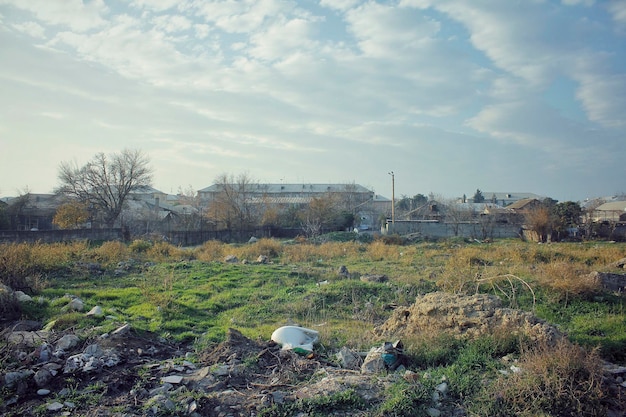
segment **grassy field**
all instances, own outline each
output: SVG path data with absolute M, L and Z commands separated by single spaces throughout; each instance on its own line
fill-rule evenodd
M 52 330 L 79 329 L 85 337 L 107 331 L 128 322 L 138 331 L 154 332 L 163 337 L 205 349 L 223 340 L 228 328 L 235 328 L 250 338 L 267 340 L 275 328 L 291 322 L 320 330 L 320 352 L 333 352 L 344 346 L 363 351 L 382 342 L 373 338 L 371 330 L 390 316 L 393 306 L 410 306 L 418 295 L 437 290 L 461 294 L 488 293 L 498 295 L 508 306 L 532 312 L 567 333 L 572 344 L 549 348 L 521 346 L 518 341 L 496 336 L 477 341 L 462 341 L 433 337 L 422 343 L 415 342 L 407 353 L 415 368 L 451 380 L 452 397 L 469 403 L 475 415 L 562 415 L 558 409 L 590 416 L 594 407 L 601 413 L 601 386 L 570 387 L 567 391 L 555 381 L 574 376 L 585 381 L 596 378 L 600 359 L 626 364 L 626 315 L 623 296 L 602 291 L 588 276 L 591 271 L 618 272 L 611 264 L 626 256 L 626 244 L 602 242 L 541 244 L 510 240 L 483 243 L 454 240 L 408 243 L 393 239 L 359 242 L 350 234 L 340 234 L 323 243 L 262 239 L 255 243 L 234 246 L 212 241 L 195 248 L 178 248 L 163 242 L 135 241 L 129 244 L 114 242 L 92 245 L 82 242 L 63 244 L 0 244 L 0 279 L 4 284 L 32 295 L 32 303 L 17 303 L 3 295 L 0 312 L 5 320 L 21 318 L 39 320 Z M 530 369 L 537 369 L 535 379 L 518 376 L 514 384 L 497 376 L 498 360 L 507 354 L 516 356 Z M 390 391 L 388 404 L 378 411 L 385 416 L 384 407 L 399 410 L 417 406 L 421 393 L 398 384 Z M 86 304 L 83 313 L 68 311 L 66 305 L 75 296 Z M 369 274 L 386 275 L 389 281 L 380 283 L 363 282 L 358 277 Z M 105 311 L 103 317 L 87 317 L 84 312 L 98 305 Z M 346 266 L 350 277 L 339 276 L 339 267 Z M 237 257 L 237 263 L 223 262 L 229 254 Z M 530 409 L 528 398 L 540 405 Z M 482 384 L 487 374 L 491 384 Z

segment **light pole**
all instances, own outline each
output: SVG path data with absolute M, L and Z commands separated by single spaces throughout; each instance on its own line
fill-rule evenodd
M 392 204 L 391 208 L 392 224 L 392 233 L 395 232 L 395 178 L 394 173 L 395 172 L 391 171 L 387 174 L 391 175 L 392 181 Z

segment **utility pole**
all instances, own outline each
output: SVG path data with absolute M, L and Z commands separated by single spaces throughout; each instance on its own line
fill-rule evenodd
M 391 171 L 387 174 L 391 175 L 392 179 L 392 204 L 391 208 L 392 224 L 392 233 L 396 232 L 395 231 L 395 178 L 394 173 L 395 172 Z

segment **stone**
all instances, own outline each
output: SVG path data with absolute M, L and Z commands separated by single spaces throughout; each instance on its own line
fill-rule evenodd
M 85 314 L 88 316 L 102 317 L 104 315 L 103 310 L 100 306 L 94 306 L 90 311 Z
M 348 269 L 345 265 L 341 265 L 337 272 L 337 275 L 346 278 L 350 276 Z
M 43 387 L 47 385 L 51 380 L 52 380 L 53 376 L 49 369 L 43 368 L 39 370 L 34 374 L 34 379 L 37 386 L 39 387 Z
M 58 340 L 56 345 L 56 349 L 59 350 L 67 351 L 77 346 L 80 341 L 80 340 L 76 335 L 72 334 L 67 334 L 62 337 Z
M 383 354 L 383 349 L 380 347 L 372 347 L 368 353 L 361 366 L 361 373 L 376 373 L 381 372 L 386 370 L 385 362 L 382 356 Z
M 369 275 L 364 275 L 360 277 L 361 282 L 382 283 L 388 281 L 388 277 L 386 275 L 382 274 L 367 274 Z
M 225 263 L 239 263 L 239 259 L 234 255 L 227 255 L 224 260 Z
M 57 411 L 61 410 L 64 406 L 60 403 L 55 401 L 56 402 L 51 403 L 46 406 L 46 409 L 49 411 Z
M 5 380 L 5 384 L 7 388 L 13 388 L 21 381 L 26 379 L 33 375 L 34 375 L 34 371 L 30 370 L 24 370 L 20 371 L 16 371 L 6 373 L 4 378 Z
M 259 255 L 259 256 L 256 261 L 256 263 L 261 264 L 267 264 L 269 262 L 269 258 L 265 255 Z
M 23 292 L 21 291 L 15 291 L 15 293 L 14 294 L 18 301 L 23 302 L 28 302 L 32 301 L 32 297 L 31 297 Z
M 362 362 L 361 357 L 355 352 L 344 346 L 340 350 L 336 355 L 342 368 L 349 369 L 358 369 Z
M 46 395 L 50 394 L 51 391 L 48 389 L 39 389 L 37 392 L 38 395 L 42 396 L 46 396 Z
M 177 375 L 170 375 L 168 376 L 162 377 L 161 380 L 162 383 L 177 384 L 181 383 L 183 379 L 183 376 Z
M 113 331 L 111 334 L 113 336 L 121 336 L 128 333 L 131 329 L 131 325 L 127 323 Z
M 73 298 L 68 304 L 68 309 L 74 311 L 81 311 L 84 309 L 84 305 L 83 301 L 79 298 Z

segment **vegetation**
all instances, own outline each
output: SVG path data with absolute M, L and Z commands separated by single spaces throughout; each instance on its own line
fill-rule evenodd
M 101 215 L 105 224 L 112 226 L 122 212 L 126 199 L 130 193 L 151 185 L 152 171 L 149 165 L 149 160 L 140 150 L 125 150 L 108 156 L 102 153 L 96 154 L 92 160 L 82 167 L 66 162 L 60 164 L 58 176 L 61 184 L 55 192 L 75 199 L 93 210 L 95 214 Z
M 235 245 L 211 241 L 197 247 L 184 249 L 159 241 L 136 240 L 131 242 L 32 244 L 0 244 L 0 282 L 6 286 L 29 293 L 35 301 L 19 304 L 8 291 L 0 292 L 0 313 L 6 321 L 21 317 L 40 320 L 57 329 L 73 327 L 102 332 L 128 321 L 138 331 L 150 332 L 204 349 L 222 341 L 229 327 L 234 327 L 248 337 L 269 339 L 273 329 L 291 320 L 320 330 L 320 354 L 334 352 L 344 345 L 359 351 L 381 343 L 369 330 L 391 316 L 390 306 L 411 306 L 417 295 L 436 290 L 461 294 L 488 293 L 498 295 L 507 306 L 531 311 L 569 335 L 569 340 L 554 346 L 534 343 L 506 334 L 493 334 L 472 341 L 441 334 L 423 334 L 413 340 L 405 340 L 408 368 L 423 375 L 418 383 L 400 379 L 388 388 L 387 399 L 372 411 L 376 416 L 427 415 L 434 387 L 444 381 L 449 384 L 448 401 L 464 404 L 470 415 L 519 416 L 602 415 L 605 410 L 600 361 L 605 360 L 626 364 L 626 315 L 623 296 L 606 292 L 587 276 L 593 271 L 613 271 L 612 263 L 626 256 L 625 243 L 563 243 L 546 245 L 510 240 L 482 243 L 454 240 L 408 243 L 397 237 L 377 238 L 369 242 L 347 239 L 347 234 L 333 234 L 317 241 L 261 239 L 254 243 Z M 340 408 L 366 409 L 354 392 L 347 391 L 341 395 L 298 402 L 266 410 L 264 416 L 295 415 L 302 411 L 310 415 L 327 415 L 328 410 Z M 69 295 L 81 298 L 87 308 L 99 305 L 106 314 L 100 318 L 65 311 Z M 503 374 L 503 356 L 513 361 L 526 372 Z M 357 277 L 367 274 L 380 274 L 389 277 L 388 282 L 363 282 Z M 238 263 L 223 262 L 228 254 L 238 258 Z M 336 273 L 342 265 L 350 272 L 345 277 Z

